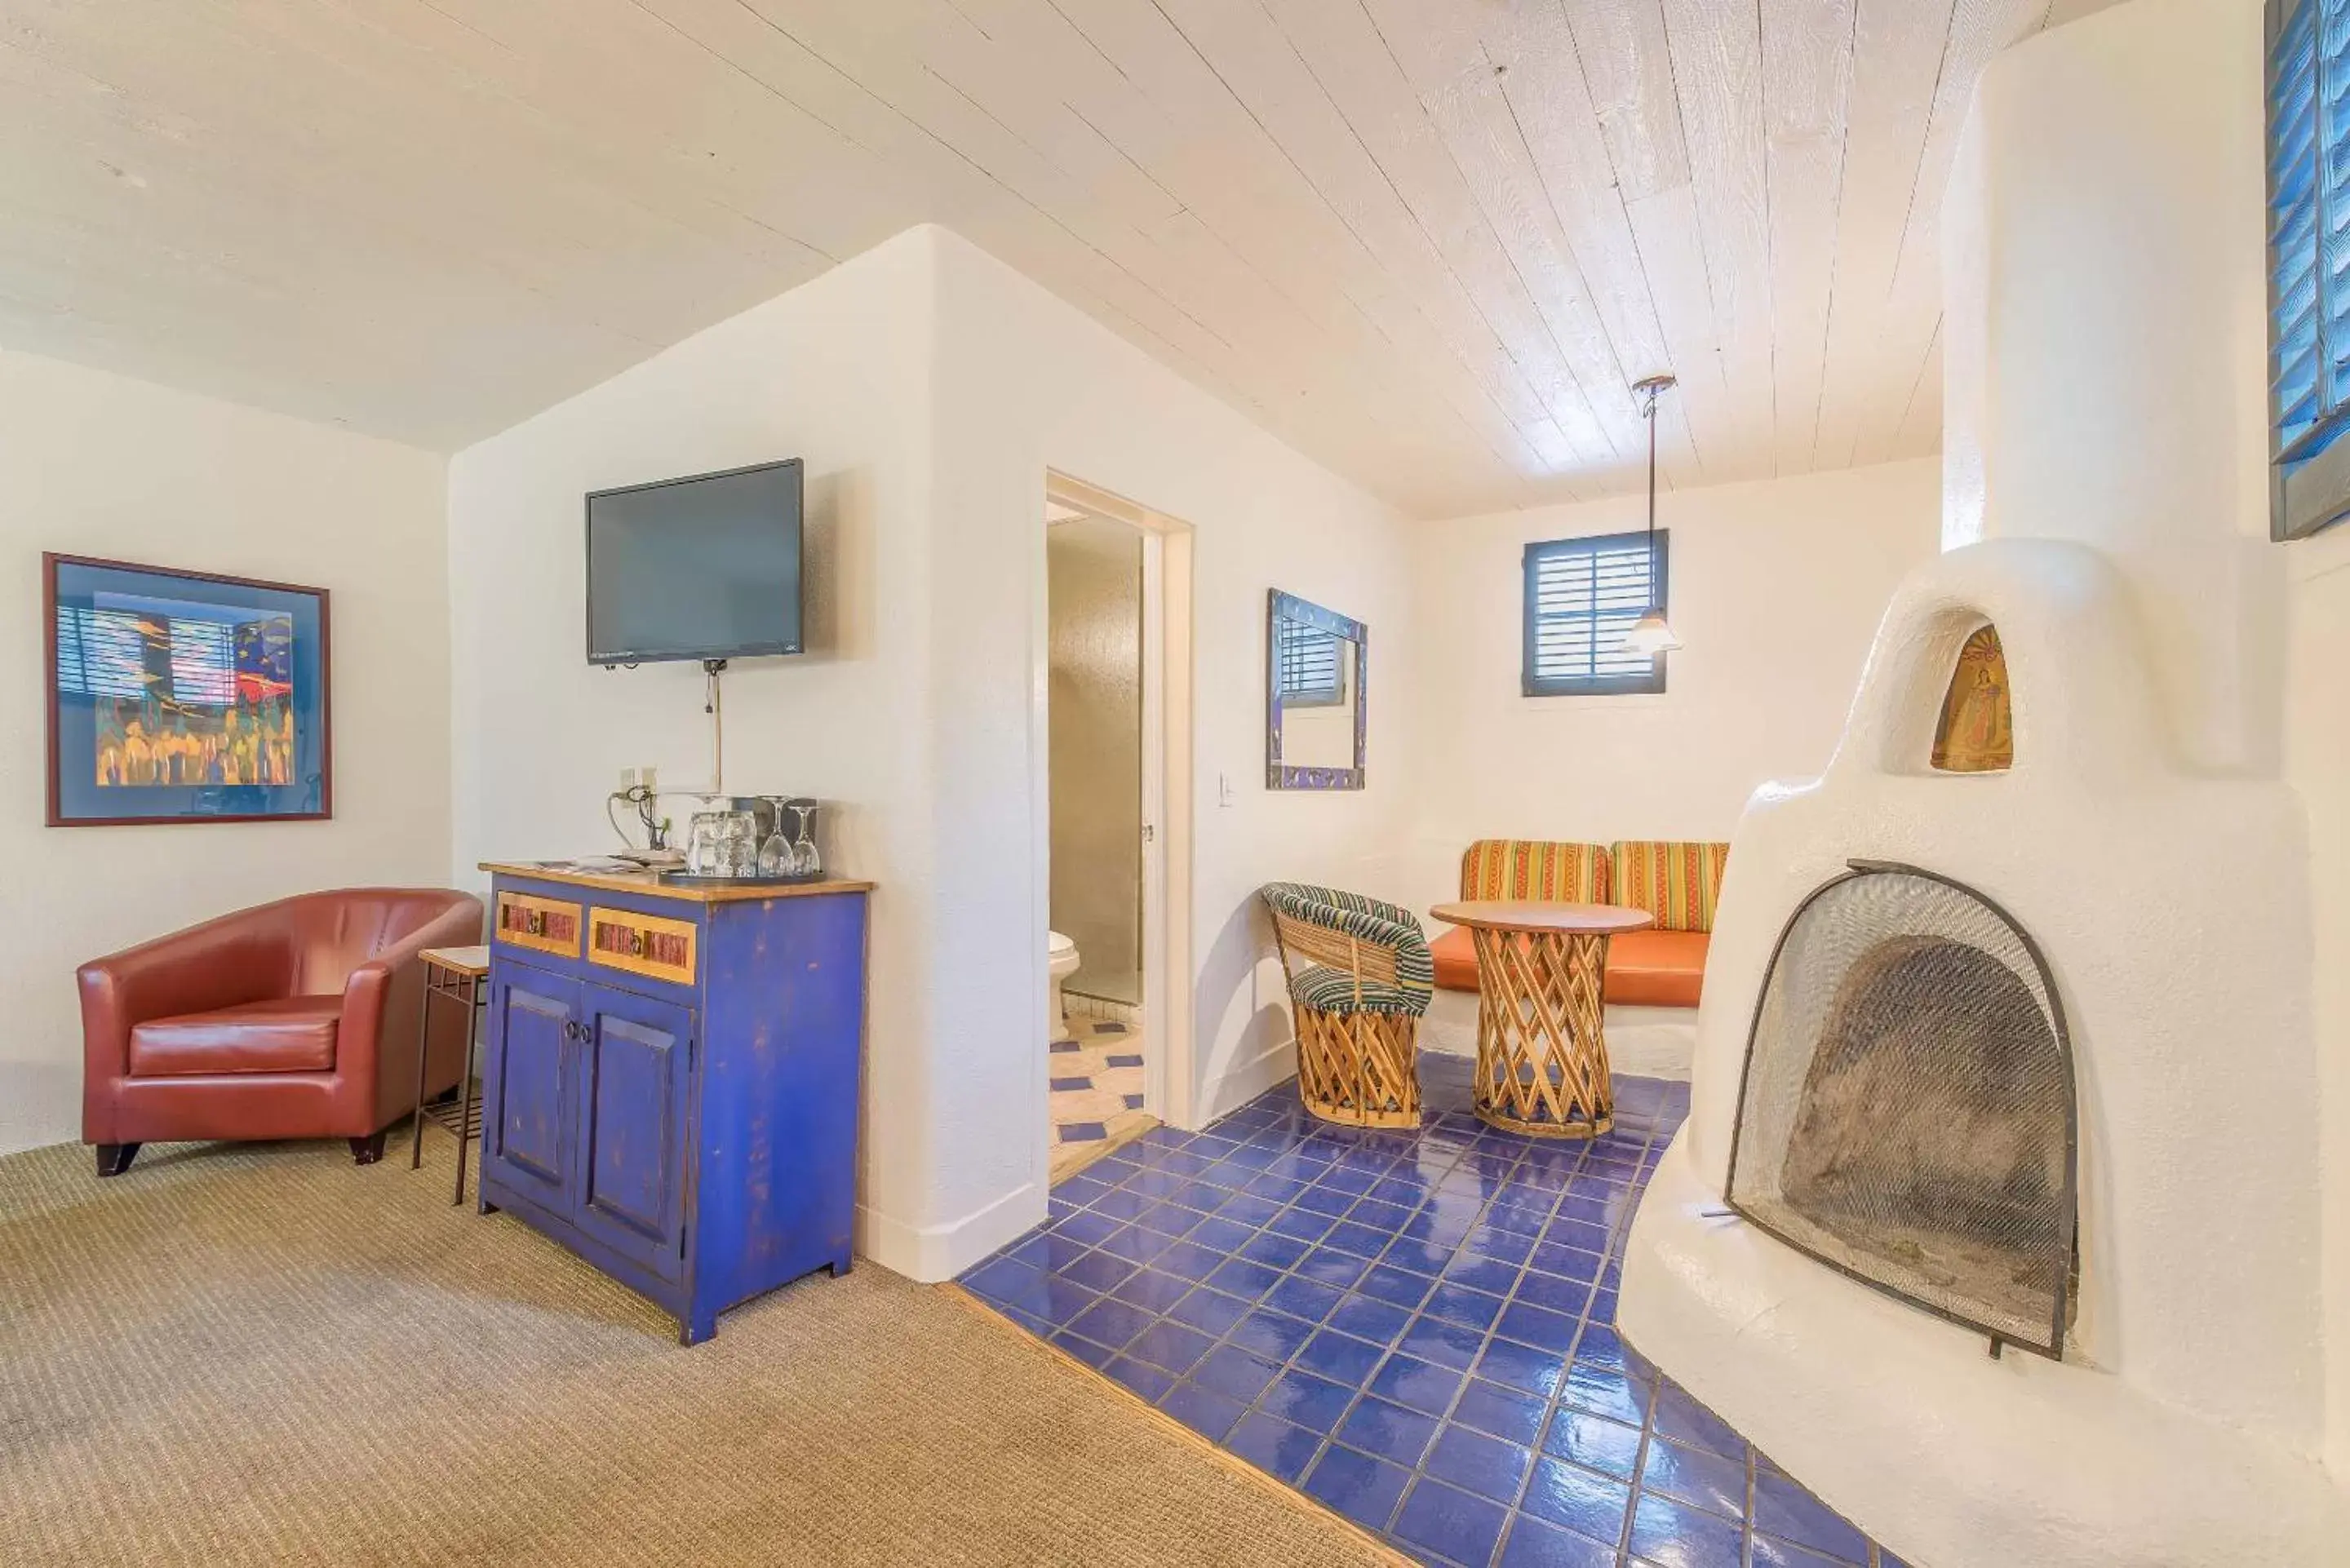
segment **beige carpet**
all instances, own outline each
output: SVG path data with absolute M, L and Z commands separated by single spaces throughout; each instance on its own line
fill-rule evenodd
M 0 1560 L 11 1563 L 245 1563 L 1386 1564 L 1399 1561 L 1347 1525 L 1211 1449 L 1097 1376 L 946 1290 L 916 1286 L 869 1263 L 837 1282 L 818 1276 L 724 1316 L 715 1340 L 684 1351 L 668 1318 L 512 1220 L 448 1205 L 452 1140 L 432 1129 L 425 1171 L 410 1173 L 404 1146 L 376 1168 L 354 1168 L 342 1144 L 151 1147 L 128 1176 L 99 1184 L 78 1146 L 0 1158 Z

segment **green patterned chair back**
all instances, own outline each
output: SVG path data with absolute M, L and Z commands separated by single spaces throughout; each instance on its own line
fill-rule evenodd
M 1433 959 L 1417 919 L 1400 907 L 1357 894 L 1307 884 L 1282 882 L 1265 885 L 1260 895 L 1273 917 L 1293 1003 L 1327 1012 L 1378 1012 L 1424 1015 L 1433 987 Z

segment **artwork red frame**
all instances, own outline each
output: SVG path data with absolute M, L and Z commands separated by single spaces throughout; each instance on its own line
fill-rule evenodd
M 42 557 L 43 590 L 42 619 L 47 826 L 68 827 L 264 822 L 277 823 L 331 820 L 333 814 L 333 728 L 331 708 L 331 592 L 324 587 L 109 558 L 45 551 Z M 57 648 L 58 571 L 63 566 L 144 573 L 190 581 L 314 597 L 317 604 L 318 719 L 321 732 L 319 809 L 311 812 L 249 813 L 163 816 L 65 816 L 60 797 L 60 754 Z

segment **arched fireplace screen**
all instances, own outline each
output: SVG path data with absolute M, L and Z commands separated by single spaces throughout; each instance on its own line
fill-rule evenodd
M 1754 1015 L 1740 1098 L 1727 1197 L 1735 1210 L 1783 1241 L 1854 1278 L 2003 1342 L 2059 1356 L 2069 1318 L 2074 1271 L 2076 1109 L 2070 1050 L 2054 983 L 2035 945 L 2004 911 L 1956 881 L 1909 867 L 1857 861 L 1805 899 L 1782 934 Z

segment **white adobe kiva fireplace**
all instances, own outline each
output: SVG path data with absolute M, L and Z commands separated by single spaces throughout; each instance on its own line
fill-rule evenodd
M 1691 1113 L 1649 1183 L 1627 1240 L 1618 1324 L 1631 1344 L 1914 1568 L 2241 1568 L 2350 1564 L 2341 1278 L 2325 1273 L 2327 1204 L 2350 1149 L 2327 1142 L 2315 973 L 2314 881 L 2303 800 L 2283 778 L 2286 548 L 2268 543 L 2262 25 L 2241 0 L 2128 0 L 2007 49 L 1983 71 L 1942 203 L 1944 554 L 1908 578 L 1886 612 L 1839 745 L 1820 780 L 1760 791 L 1735 830 L 1697 1027 Z M 1938 771 L 1935 737 L 1960 651 L 1988 624 L 2001 641 L 2013 722 L 2004 771 Z
M 2314 1459 L 2324 1429 L 2306 853 L 2298 799 L 2276 779 L 2199 775 L 2173 762 L 2123 576 L 2102 553 L 2074 542 L 2007 538 L 1953 550 L 1916 572 L 1887 611 L 1839 747 L 1818 782 L 1760 792 L 1736 829 L 1699 1023 L 1691 1115 L 1649 1186 L 1628 1240 L 1619 1320 L 1627 1340 L 1834 1505 L 1918 1568 L 2109 1568 L 2109 1564 L 2307 1564 L 2350 1561 L 2350 1511 Z M 2012 695 L 2013 762 L 2004 772 L 1941 773 L 1931 763 L 1937 724 L 1962 645 L 1987 623 L 2002 641 Z

